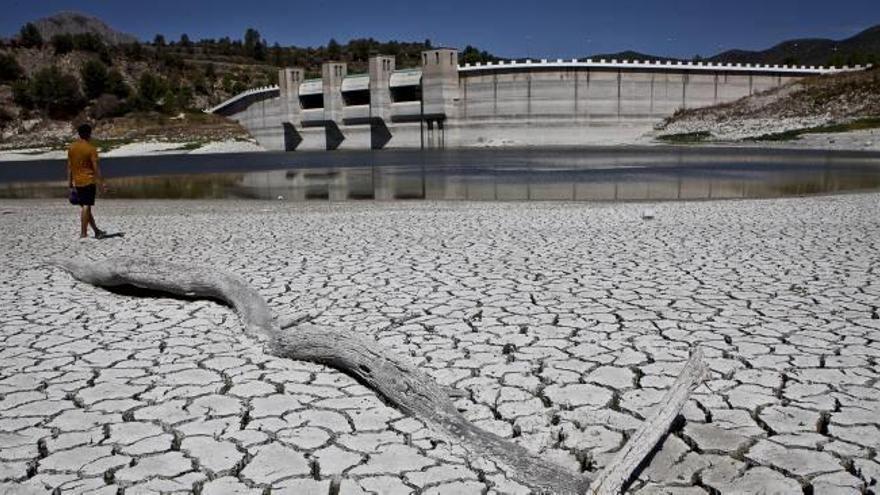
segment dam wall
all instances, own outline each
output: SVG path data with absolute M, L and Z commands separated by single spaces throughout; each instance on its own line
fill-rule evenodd
M 652 130 L 654 126 L 680 109 L 704 107 L 731 101 L 779 86 L 802 76 L 785 74 L 776 75 L 689 72 L 682 70 L 571 67 L 479 71 L 465 72 L 460 79 L 460 95 L 457 117 L 449 126 L 450 141 L 460 146 L 501 145 L 566 145 L 629 142 Z
M 368 74 L 348 74 L 346 63 L 328 62 L 322 66 L 322 78 L 306 80 L 302 69 L 291 68 L 280 71 L 279 85 L 247 91 L 209 110 L 240 122 L 262 146 L 272 150 L 320 150 L 518 146 L 568 146 L 625 143 L 651 132 L 654 126 L 677 111 L 729 102 L 786 84 L 796 79 L 853 69 L 689 63 L 610 61 L 547 61 L 459 66 L 456 49 L 442 48 L 423 52 L 420 69 L 396 70 L 394 57 L 378 55 L 370 58 Z

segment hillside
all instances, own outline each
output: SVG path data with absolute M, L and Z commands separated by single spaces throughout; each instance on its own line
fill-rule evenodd
M 708 61 L 722 63 L 780 64 L 795 65 L 817 65 L 836 66 L 880 63 L 880 25 L 876 25 L 844 40 L 816 39 L 800 39 L 784 41 L 766 50 L 754 51 L 735 49 L 726 51 L 704 59 Z M 645 60 L 676 60 L 672 58 L 630 51 L 618 52 L 618 53 L 594 55 L 590 58 Z
M 880 68 L 871 71 L 847 73 L 804 79 L 769 91 L 717 106 L 680 111 L 658 127 L 658 137 L 663 141 L 683 143 L 687 142 L 782 141 L 795 141 L 813 134 L 874 131 L 880 129 Z
M 594 60 L 629 60 L 652 61 L 676 61 L 677 59 L 668 57 L 664 57 L 642 53 L 630 50 L 615 53 L 593 54 L 590 58 Z
M 15 38 L 0 41 L 0 149 L 59 143 L 68 139 L 72 123 L 89 120 L 97 123 L 96 134 L 99 139 L 120 140 L 155 138 L 179 139 L 183 132 L 187 140 L 243 137 L 247 134 L 234 123 L 219 124 L 216 117 L 204 117 L 201 111 L 247 89 L 277 83 L 278 68 L 292 66 L 304 67 L 308 77 L 320 77 L 321 65 L 326 60 L 348 61 L 350 73 L 367 72 L 369 55 L 376 53 L 395 55 L 400 68 L 419 66 L 422 50 L 431 46 L 431 42 L 382 42 L 372 39 L 355 39 L 343 44 L 332 40 L 320 47 L 282 47 L 277 44 L 270 46 L 255 29 L 247 29 L 241 39 L 224 38 L 193 41 L 185 34 L 175 41 L 158 34 L 151 42 L 143 43 L 91 16 L 67 12 L 26 24 Z M 469 46 L 462 53 L 462 59 L 471 62 L 497 60 L 491 54 Z M 176 119 L 173 126 L 167 125 L 172 117 Z
M 770 64 L 791 63 L 806 65 L 832 65 L 877 63 L 880 59 L 880 25 L 868 29 L 852 37 L 841 40 L 819 39 L 802 39 L 786 41 L 763 51 L 751 51 L 737 50 L 725 52 L 714 56 L 710 60 L 718 62 L 736 62 Z
M 212 122 L 204 129 L 201 110 L 249 87 L 270 84 L 276 79 L 277 69 L 267 64 L 252 62 L 198 63 L 187 61 L 161 48 L 137 45 L 106 45 L 73 47 L 68 51 L 52 44 L 0 48 L 0 148 L 22 147 L 58 143 L 68 139 L 73 124 L 83 121 L 97 122 L 96 136 L 102 139 L 141 139 L 147 136 L 170 139 L 181 134 L 181 126 L 168 127 L 164 125 L 171 116 L 191 123 L 190 136 L 202 140 L 231 137 L 247 137 L 246 132 L 235 124 L 223 121 L 221 137 L 216 134 L 218 122 Z M 138 122 L 137 126 L 127 127 L 124 122 Z

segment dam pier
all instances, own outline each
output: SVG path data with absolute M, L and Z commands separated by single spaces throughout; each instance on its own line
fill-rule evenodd
M 594 60 L 502 62 L 459 66 L 457 49 L 442 48 L 423 51 L 420 68 L 397 70 L 394 57 L 378 55 L 369 58 L 369 73 L 349 75 L 346 63 L 324 62 L 321 79 L 306 79 L 302 68 L 285 68 L 279 72 L 279 84 L 246 91 L 206 111 L 229 117 L 244 126 L 265 149 L 282 151 L 404 148 L 415 149 L 508 146 L 571 146 L 630 142 L 653 129 L 655 125 L 681 109 L 704 107 L 732 101 L 780 86 L 796 79 L 863 68 L 848 68 L 684 62 Z

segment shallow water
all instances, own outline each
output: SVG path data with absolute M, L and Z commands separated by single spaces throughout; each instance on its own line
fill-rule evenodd
M 323 152 L 319 153 L 267 153 L 133 157 L 102 160 L 102 167 L 111 191 L 106 197 L 163 199 L 180 198 L 236 198 L 337 201 L 370 199 L 389 200 L 418 199 L 443 200 L 596 200 L 605 201 L 764 198 L 876 190 L 880 189 L 880 154 L 874 153 L 730 148 L 630 147 L 622 148 L 496 150 Z M 48 198 L 66 196 L 63 161 L 0 163 L 0 198 Z

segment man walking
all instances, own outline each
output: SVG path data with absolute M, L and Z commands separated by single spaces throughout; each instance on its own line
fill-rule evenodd
M 93 127 L 87 124 L 82 124 L 77 129 L 79 139 L 70 146 L 68 152 L 68 182 L 72 197 L 75 191 L 76 204 L 81 205 L 81 238 L 86 238 L 88 233 L 88 225 L 93 229 L 95 237 L 100 239 L 105 237 L 105 232 L 97 228 L 91 209 L 95 202 L 97 185 L 101 184 L 102 192 L 107 192 L 99 168 L 97 150 L 90 142 Z

